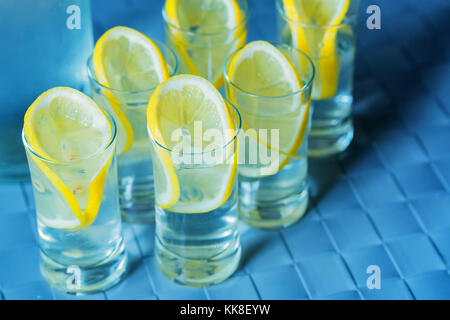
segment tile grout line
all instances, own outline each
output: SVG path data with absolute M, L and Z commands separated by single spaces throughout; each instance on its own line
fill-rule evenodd
M 343 173 L 356 199 L 361 207 L 361 210 L 369 221 L 372 227 L 375 231 L 380 241 L 383 248 L 386 252 L 394 266 L 400 277 L 400 278 L 405 285 L 409 291 L 414 300 L 416 298 L 411 289 L 407 283 L 399 266 L 395 258 L 392 253 L 388 247 L 386 242 L 382 236 L 382 235 L 369 213 L 366 205 L 352 181 L 351 177 L 348 176 L 347 172 L 343 169 Z M 387 167 L 381 156 L 380 158 L 380 153 L 376 145 L 372 144 L 373 149 L 379 160 L 384 170 L 388 171 L 389 174 L 392 175 L 390 171 Z M 399 190 L 402 192 L 403 194 L 403 190 Z M 403 195 L 405 199 L 407 198 Z M 338 165 L 342 166 L 341 164 Z
M 293 266 L 307 294 L 309 299 L 312 300 L 313 300 L 312 295 L 308 286 L 303 276 L 299 267 L 298 268 L 298 264 L 295 259 L 292 252 L 287 244 L 286 240 L 282 233 L 283 232 L 278 232 L 281 239 L 293 263 Z
M 316 210 L 318 214 L 320 224 L 321 224 L 325 231 L 335 251 L 338 255 L 346 270 L 353 282 L 353 284 L 357 292 L 362 299 L 365 299 L 360 290 L 357 282 L 347 262 L 334 237 L 325 220 L 321 211 L 317 205 L 315 205 Z M 338 163 L 337 165 L 340 167 L 341 171 L 342 171 L 341 165 Z

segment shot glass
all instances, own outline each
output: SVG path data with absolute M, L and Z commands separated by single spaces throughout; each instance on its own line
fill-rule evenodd
M 36 212 L 40 252 L 40 270 L 45 279 L 53 286 L 59 290 L 67 293 L 76 294 L 89 293 L 104 290 L 118 283 L 125 274 L 128 261 L 123 237 L 120 211 L 118 199 L 117 168 L 115 156 L 116 136 L 116 126 L 113 118 L 108 116 L 113 129 L 111 140 L 105 149 L 87 158 L 65 162 L 50 160 L 40 154 L 30 146 L 23 131 L 22 138 L 26 151 L 32 183 Z M 89 192 L 89 200 L 84 204 L 77 198 L 80 207 L 87 211 L 90 201 L 92 188 L 95 188 L 101 198 L 99 207 L 95 217 L 85 217 L 85 221 L 76 215 L 72 209 L 73 204 L 60 192 L 61 186 L 55 185 L 55 179 L 48 178 L 55 173 L 60 183 L 67 187 L 75 197 L 80 194 Z M 101 168 L 106 168 L 106 174 L 103 186 L 95 185 L 96 178 L 92 179 L 92 172 L 97 172 Z M 101 170 L 97 177 L 103 174 Z
M 119 195 L 122 216 L 125 221 L 133 223 L 154 223 L 154 185 L 151 152 L 147 130 L 146 111 L 149 100 L 156 87 L 140 91 L 123 91 L 108 87 L 100 83 L 96 77 L 92 55 L 88 60 L 88 72 L 93 99 L 104 110 L 112 114 L 118 125 L 118 144 L 117 148 Z M 173 51 L 161 42 L 153 40 L 160 49 L 168 66 L 170 76 L 176 75 L 178 68 L 177 59 Z M 132 132 L 131 145 L 125 146 L 127 140 Z
M 232 275 L 239 265 L 241 254 L 241 248 L 238 230 L 237 197 L 237 183 L 238 139 L 241 126 L 240 116 L 237 110 L 231 106 L 236 130 L 227 137 L 233 137 L 219 148 L 207 151 L 183 152 L 167 149 L 150 133 L 153 149 L 153 157 L 166 160 L 158 161 L 154 160 L 156 196 L 156 219 L 155 254 L 157 263 L 161 271 L 170 279 L 183 285 L 199 287 L 220 283 Z M 159 205 L 163 198 L 167 197 L 167 188 L 177 188 L 179 196 L 169 207 Z M 167 160 L 172 164 L 170 169 L 171 183 L 167 182 L 162 172 L 167 169 Z M 219 176 L 225 175 L 229 177 L 226 183 L 219 183 Z M 212 206 L 211 202 L 221 203 L 217 206 Z M 227 192 L 222 193 L 225 187 Z M 219 196 L 221 201 L 216 202 Z
M 173 23 L 164 8 L 162 14 L 164 19 L 167 44 L 176 52 L 180 65 L 180 73 L 184 73 L 198 75 L 210 81 L 217 88 L 221 88 L 224 84 L 222 69 L 223 63 L 228 55 L 245 44 L 247 33 L 248 7 L 246 0 L 236 0 L 234 1 L 241 13 L 241 19 L 235 27 L 221 31 L 213 31 L 206 33 L 196 31 L 196 26 L 180 26 Z
M 307 162 L 308 133 L 310 125 L 311 111 L 311 93 L 315 70 L 311 60 L 302 52 L 290 46 L 283 44 L 271 43 L 276 47 L 290 60 L 298 75 L 302 86 L 300 90 L 284 96 L 263 96 L 246 91 L 233 82 L 229 75 L 230 65 L 238 50 L 228 57 L 224 65 L 225 87 L 227 99 L 234 104 L 241 114 L 244 132 L 241 137 L 239 164 L 239 203 L 238 207 L 239 219 L 252 227 L 273 229 L 288 226 L 299 220 L 305 213 L 308 205 Z
M 309 136 L 309 144 L 308 155 L 314 157 L 324 157 L 337 154 L 347 149 L 353 138 L 354 130 L 351 112 L 353 100 L 353 79 L 356 35 L 361 6 L 361 0 L 352 0 L 343 15 L 336 14 L 335 22 L 329 25 L 323 24 L 309 24 L 299 21 L 299 15 L 290 7 L 293 2 L 286 0 L 276 0 L 278 28 L 278 38 L 280 42 L 288 44 L 301 50 L 311 57 L 316 69 L 316 73 L 312 93 L 312 106 L 314 110 L 311 130 Z M 307 2 L 311 0 L 297 0 L 297 2 Z

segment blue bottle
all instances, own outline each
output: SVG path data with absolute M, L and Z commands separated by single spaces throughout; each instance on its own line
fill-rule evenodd
M 43 1 L 27 0 L 0 0 L 0 41 L 2 42 L 0 54 L 0 181 L 28 181 L 28 170 L 24 151 L 20 136 L 23 125 L 23 118 L 26 110 L 30 105 L 42 92 L 55 86 L 69 86 L 85 92 L 88 90 L 88 79 L 86 69 L 86 62 L 93 49 L 93 39 L 90 0 L 47 0 Z

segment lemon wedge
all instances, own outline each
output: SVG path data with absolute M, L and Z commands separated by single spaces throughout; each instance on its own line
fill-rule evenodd
M 237 28 L 244 19 L 243 12 L 236 0 L 166 0 L 165 7 L 166 17 L 173 27 L 169 27 L 168 34 L 168 41 L 178 54 L 187 72 L 204 77 L 213 83 L 216 88 L 220 88 L 224 83 L 222 68 L 223 62 L 230 53 L 244 45 L 247 33 L 245 27 Z
M 128 151 L 132 146 L 134 139 L 134 134 L 132 126 L 121 106 L 133 104 L 134 100 L 149 100 L 151 92 L 143 92 L 139 94 L 130 95 L 123 92 L 135 92 L 144 91 L 155 87 L 160 83 L 169 78 L 169 72 L 165 61 L 163 55 L 158 47 L 150 38 L 138 31 L 131 28 L 118 26 L 108 30 L 100 37 L 96 44 L 94 49 L 93 60 L 96 76 L 98 80 L 101 84 L 114 90 L 103 89 L 104 94 L 108 102 L 112 109 L 112 113 L 118 126 L 118 141 L 117 150 L 118 154 L 122 154 Z
M 24 135 L 28 144 L 33 151 L 28 154 L 32 158 L 30 169 L 33 180 L 40 181 L 44 178 L 52 188 L 51 198 L 60 197 L 61 202 L 70 210 L 57 210 L 56 215 L 50 211 L 38 211 L 38 219 L 47 226 L 54 228 L 70 229 L 88 226 L 96 219 L 103 195 L 103 189 L 108 169 L 114 153 L 114 146 L 110 145 L 114 129 L 105 114 L 94 101 L 77 90 L 65 87 L 56 87 L 41 94 L 27 110 L 24 120 Z
M 289 23 L 292 36 L 293 46 L 303 51 L 311 57 L 317 69 L 316 77 L 313 84 L 312 98 L 316 100 L 328 99 L 333 97 L 337 93 L 339 73 L 339 63 L 337 55 L 337 48 L 336 40 L 339 27 L 336 26 L 342 22 L 349 8 L 350 0 L 283 0 L 284 9 L 287 17 L 291 20 Z
M 237 167 L 237 156 L 232 143 L 224 147 L 225 142 L 231 141 L 236 134 L 236 128 L 231 111 L 218 91 L 210 82 L 203 78 L 191 75 L 180 75 L 171 78 L 159 85 L 149 101 L 147 117 L 149 131 L 153 139 L 153 160 L 155 164 L 155 177 L 156 201 L 159 206 L 167 210 L 182 213 L 198 213 L 209 212 L 221 206 L 229 197 L 233 190 Z M 200 147 L 205 149 L 177 150 L 178 154 L 198 154 L 207 150 L 216 150 L 225 149 L 226 160 L 212 164 L 202 165 L 180 163 L 174 160 L 174 153 L 179 141 L 174 141 L 173 134 L 178 131 L 193 141 L 197 140 L 201 143 Z M 196 128 L 200 125 L 204 133 L 211 129 L 220 133 L 221 138 L 212 144 L 196 134 Z
M 243 127 L 246 131 L 246 138 L 255 139 L 259 149 L 259 154 L 272 154 L 271 162 L 264 164 L 260 161 L 254 165 L 244 165 L 239 167 L 239 173 L 244 176 L 251 177 L 259 177 L 275 174 L 289 162 L 292 157 L 296 157 L 306 134 L 309 119 L 310 99 L 304 99 L 304 94 L 291 94 L 301 90 L 303 84 L 293 65 L 284 53 L 270 43 L 263 41 L 256 41 L 248 44 L 233 56 L 227 66 L 227 73 L 233 85 L 227 87 L 227 95 L 232 103 L 238 106 L 243 120 Z M 267 135 L 272 129 L 279 130 L 279 139 L 277 147 L 268 141 L 268 137 L 263 137 L 257 133 L 261 129 L 268 130 Z M 252 152 L 252 148 L 246 147 L 242 149 L 247 153 Z M 249 154 L 245 154 L 245 159 L 249 158 Z M 277 99 L 271 99 L 266 97 L 277 97 Z M 240 88 L 245 92 L 239 91 L 236 87 Z M 240 142 L 245 142 L 243 137 Z

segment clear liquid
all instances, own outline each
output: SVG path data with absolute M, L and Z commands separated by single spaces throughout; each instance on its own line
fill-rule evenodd
M 201 76 L 208 80 L 218 88 L 222 87 L 223 83 L 222 68 L 227 57 L 245 43 L 246 33 L 243 27 L 237 30 L 209 36 L 205 35 L 196 35 L 179 32 L 170 27 L 166 26 L 166 35 L 168 46 L 173 49 L 177 56 L 179 64 L 180 73 L 192 74 Z
M 347 33 L 339 32 L 337 40 L 337 49 L 339 60 L 339 71 L 338 86 L 336 94 L 331 99 L 316 100 L 312 99 L 312 105 L 314 109 L 312 124 L 309 141 L 310 149 L 307 153 L 312 156 L 324 156 L 340 152 L 346 149 L 351 142 L 353 135 L 353 125 L 351 116 L 353 99 L 353 85 L 354 63 L 355 49 L 353 35 Z
M 173 281 L 190 286 L 204 286 L 221 282 L 230 276 L 236 269 L 239 263 L 241 252 L 238 230 L 237 198 L 236 185 L 229 197 L 220 207 L 208 212 L 196 213 L 182 213 L 166 210 L 157 206 L 156 213 L 156 235 L 155 244 L 157 261 L 162 272 Z M 180 199 L 186 203 L 192 202 L 201 203 L 210 195 L 203 185 L 196 183 L 187 183 L 185 179 L 182 185 Z M 209 170 L 204 168 L 197 169 L 180 169 L 185 171 Z
M 62 196 L 48 179 L 39 169 L 30 157 L 30 166 L 37 217 L 37 222 L 41 255 L 41 271 L 50 283 L 58 289 L 67 292 L 81 292 L 101 290 L 117 282 L 125 272 L 126 264 L 126 256 L 123 238 L 119 205 L 118 200 L 116 164 L 114 158 L 108 171 L 104 186 L 100 208 L 94 222 L 88 226 L 74 229 L 58 228 L 58 221 L 63 217 L 70 221 L 76 222 L 76 218 Z M 70 275 L 67 271 L 71 265 L 81 269 L 81 282 L 79 288 L 67 288 L 67 280 Z M 67 167 L 65 175 L 61 170 L 58 175 L 65 177 L 65 184 L 71 187 L 72 183 L 84 185 L 85 178 L 81 173 L 77 175 Z M 70 175 L 75 180 L 67 179 Z
M 332 97 L 324 99 L 320 99 L 320 92 L 316 92 L 320 85 L 320 78 L 321 74 L 330 74 L 320 69 L 322 65 L 327 65 L 320 63 L 323 58 L 319 56 L 320 48 L 312 48 L 313 55 L 312 60 L 316 69 L 316 77 L 313 86 L 312 103 L 313 111 L 312 125 L 309 137 L 309 145 L 308 156 L 326 156 L 341 152 L 347 148 L 353 137 L 353 126 L 351 114 L 353 99 L 353 83 L 355 48 L 355 25 L 343 25 L 334 29 L 331 28 L 327 31 L 318 31 L 313 28 L 304 28 L 305 34 L 318 32 L 319 38 L 336 31 L 335 57 L 337 72 L 337 89 Z M 279 38 L 282 43 L 293 45 L 292 35 L 289 26 L 283 18 L 278 17 L 279 31 Z M 317 41 L 319 46 L 324 46 L 323 42 Z
M 2 102 L 0 109 L 0 180 L 13 181 L 19 181 L 28 180 L 28 171 L 26 163 L 26 158 L 21 139 L 21 132 L 25 111 L 42 92 L 56 86 L 69 86 L 82 91 L 88 88 L 88 82 L 85 63 L 93 47 L 92 25 L 89 0 L 55 0 L 39 1 L 17 0 L 1 0 L 0 5 L 0 36 L 4 45 L 0 51 L 0 60 L 8 62 L 2 64 L 2 70 L 0 74 L 0 98 Z M 66 11 L 71 4 L 80 7 L 80 29 L 67 29 L 66 20 L 71 16 Z
M 281 169 L 276 174 L 264 177 L 253 178 L 239 175 L 239 216 L 241 220 L 252 227 L 261 228 L 277 228 L 291 225 L 300 219 L 306 211 L 308 203 L 307 168 L 307 162 L 306 155 L 307 145 L 306 138 L 297 154 L 304 157 L 304 159 L 291 158 L 288 164 Z
M 127 152 L 118 154 L 118 166 L 119 196 L 122 213 L 126 221 L 137 223 L 149 223 L 154 221 L 154 189 L 153 172 L 151 150 L 151 144 L 147 129 L 147 114 L 146 114 L 148 102 L 144 103 L 122 104 L 118 107 L 120 107 L 133 128 L 134 139 L 131 147 Z M 114 115 L 114 111 L 110 106 L 105 97 L 97 86 L 93 84 L 92 94 L 95 101 L 105 110 Z M 119 140 L 124 138 L 126 133 L 119 120 L 116 117 L 116 123 L 118 123 L 118 132 Z

